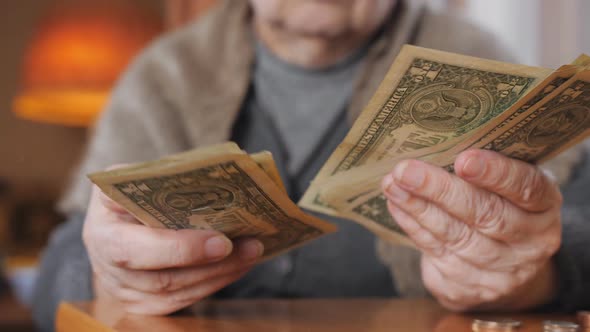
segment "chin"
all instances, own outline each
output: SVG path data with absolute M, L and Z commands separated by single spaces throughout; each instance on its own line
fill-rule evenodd
M 347 35 L 350 30 L 346 26 L 323 25 L 295 25 L 289 27 L 289 31 L 304 36 L 331 39 L 335 39 Z
M 293 33 L 314 36 L 321 38 L 334 38 L 345 37 L 353 33 L 362 33 L 371 30 L 382 22 L 387 13 L 397 1 L 393 0 L 249 0 L 258 18 L 275 26 L 284 28 Z
M 349 14 L 335 8 L 330 9 L 324 7 L 335 7 L 330 5 L 322 6 L 309 5 L 303 6 L 297 10 L 292 12 L 285 20 L 284 25 L 290 30 L 296 33 L 321 37 L 337 37 L 349 32 L 351 27 Z

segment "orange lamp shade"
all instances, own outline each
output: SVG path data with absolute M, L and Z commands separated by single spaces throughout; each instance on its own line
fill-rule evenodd
M 162 30 L 162 20 L 158 15 L 142 7 L 143 0 L 103 0 L 87 1 L 73 0 L 61 2 L 52 9 L 40 23 L 36 33 L 32 39 L 24 59 L 21 91 L 14 101 L 14 111 L 20 117 L 32 120 L 72 126 L 88 126 L 92 124 L 106 103 L 114 83 L 133 57 L 155 36 Z

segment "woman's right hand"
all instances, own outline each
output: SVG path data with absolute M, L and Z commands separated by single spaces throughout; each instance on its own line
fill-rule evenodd
M 83 231 L 83 239 L 89 254 L 94 276 L 94 286 L 97 299 L 114 300 L 130 313 L 154 315 L 165 315 L 186 307 L 212 294 L 240 278 L 250 269 L 264 251 L 263 246 L 257 239 L 245 239 L 233 243 L 221 233 L 214 231 L 190 230 L 175 230 L 152 228 L 139 223 L 132 215 L 105 195 L 95 185 Z

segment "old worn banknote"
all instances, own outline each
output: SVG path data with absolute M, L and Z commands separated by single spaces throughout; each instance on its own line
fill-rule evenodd
M 479 133 L 480 139 L 476 139 L 468 148 L 476 148 L 496 151 L 512 158 L 536 164 L 549 160 L 565 150 L 587 138 L 590 133 L 590 71 L 585 71 L 577 74 L 550 95 L 529 110 L 501 128 L 487 128 Z M 443 162 L 446 158 L 437 157 L 434 161 L 444 167 L 453 164 L 449 161 Z M 450 151 L 449 155 L 458 154 L 464 146 L 458 146 L 455 151 Z
M 572 64 L 578 66 L 590 66 L 590 56 L 586 54 L 583 54 L 579 56 Z
M 538 99 L 538 93 L 545 95 L 533 105 L 525 109 L 517 108 L 515 112 L 516 116 L 505 116 L 503 121 L 496 121 L 494 125 L 485 126 L 464 143 L 442 153 L 431 155 L 421 159 L 453 172 L 453 164 L 458 154 L 467 149 L 476 148 L 496 151 L 512 158 L 535 164 L 541 163 L 553 157 L 590 136 L 590 71 L 577 72 L 569 79 L 552 88 L 550 93 L 540 89 L 528 96 L 530 101 Z M 379 185 L 380 179 L 376 178 L 372 181 L 349 182 L 348 188 L 353 188 L 361 194 L 355 195 L 347 194 L 341 186 L 335 186 L 324 193 L 324 199 L 343 216 L 359 222 L 391 242 L 399 244 L 409 244 L 403 232 L 388 212 L 386 199 L 382 193 Z M 566 77 L 573 72 L 561 72 L 557 76 Z M 529 101 L 521 104 L 527 105 Z
M 288 193 L 287 192 L 286 188 L 281 178 L 280 173 L 275 163 L 271 153 L 267 151 L 264 151 L 249 155 L 266 173 L 284 193 Z
M 398 154 L 383 160 L 366 164 L 353 169 L 336 174 L 327 179 L 318 190 L 321 197 L 325 196 L 325 192 L 342 190 L 352 197 L 357 196 L 365 192 L 370 188 L 375 189 L 383 177 L 392 170 L 394 164 L 401 159 L 420 159 L 428 161 L 436 155 L 441 155 L 452 149 L 462 151 L 468 149 L 476 141 L 482 139 L 481 134 L 487 130 L 499 130 L 530 109 L 566 83 L 575 75 L 584 70 L 581 66 L 565 65 L 554 72 L 508 109 L 483 124 L 469 135 L 461 137 L 427 148 L 416 150 L 412 152 Z M 364 184 L 357 186 L 350 183 Z
M 271 256 L 300 245 L 321 235 L 335 231 L 335 226 L 304 213 L 290 200 L 281 185 L 278 173 L 271 175 L 267 174 L 264 169 L 274 173 L 276 169 L 271 164 L 272 156 L 266 153 L 250 156 L 244 153 L 234 144 L 224 144 L 170 156 L 160 160 L 89 175 L 90 179 L 102 189 L 105 194 L 121 205 L 146 225 L 154 227 L 163 227 L 171 229 L 200 229 L 217 230 L 227 235 L 231 239 L 243 237 L 255 237 L 261 240 L 265 246 L 265 256 Z
M 538 103 L 517 117 L 511 117 L 496 125 L 483 128 L 474 136 L 442 154 L 432 157 L 431 162 L 452 171 L 454 160 L 459 153 L 468 149 L 484 149 L 496 151 L 512 158 L 522 160 L 534 164 L 540 164 L 554 157 L 570 147 L 579 143 L 588 136 L 590 109 L 590 91 L 588 91 L 588 83 L 590 79 L 590 71 L 583 71 L 578 73 Z
M 415 151 L 441 145 L 457 139 L 471 135 L 474 131 L 512 106 L 552 72 L 545 69 L 504 63 L 410 46 L 405 46 L 391 67 L 380 87 L 355 123 L 352 129 L 321 170 L 298 205 L 313 210 L 330 214 L 336 213 L 321 199 L 320 192 L 325 183 L 336 174 L 379 161 Z

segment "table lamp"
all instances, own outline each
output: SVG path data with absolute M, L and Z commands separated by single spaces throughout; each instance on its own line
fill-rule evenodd
M 13 109 L 18 116 L 25 119 L 69 126 L 83 127 L 92 125 L 107 101 L 114 83 L 133 57 L 155 36 L 162 31 L 162 15 L 148 9 L 142 0 L 63 0 L 54 2 L 41 19 L 26 51 L 23 66 L 20 91 L 14 100 Z

